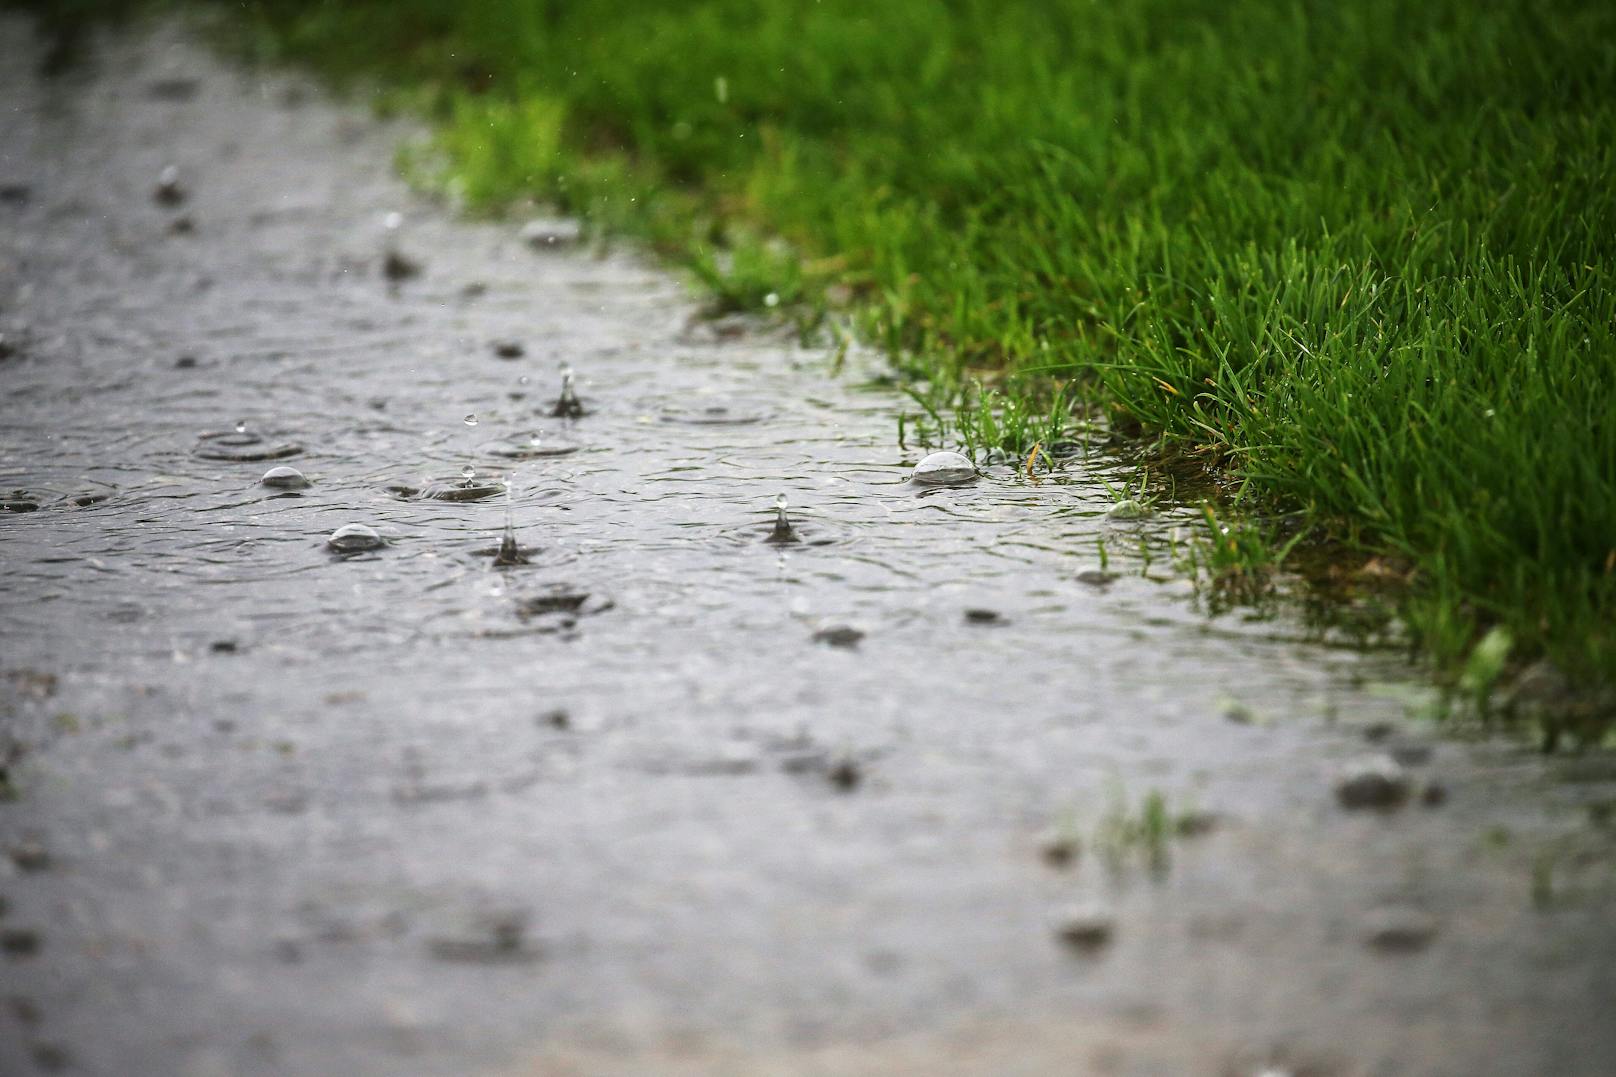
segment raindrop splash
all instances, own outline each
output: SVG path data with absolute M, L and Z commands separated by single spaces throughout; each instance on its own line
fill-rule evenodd
M 474 427 L 478 425 L 480 421 L 475 413 L 467 413 L 463 419 L 463 423 L 469 427 Z
M 565 366 L 562 371 L 562 385 L 560 394 L 552 410 L 554 417 L 579 418 L 585 413 L 574 385 L 575 378 L 571 366 Z
M 788 501 L 785 493 L 780 493 L 774 501 L 775 518 L 772 530 L 765 541 L 769 543 L 778 545 L 795 544 L 801 541 L 792 526 L 787 513 Z
M 528 564 L 528 559 L 521 549 L 517 541 L 514 529 L 513 512 L 513 484 L 508 476 L 505 483 L 506 491 L 506 517 L 502 538 L 494 559 L 494 566 L 499 567 L 508 567 Z

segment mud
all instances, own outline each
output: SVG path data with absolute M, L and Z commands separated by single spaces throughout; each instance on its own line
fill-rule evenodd
M 592 248 L 571 222 L 470 224 L 405 191 L 389 168 L 404 129 L 332 101 L 290 76 L 230 70 L 167 25 L 93 43 L 84 66 L 41 77 L 43 44 L 12 16 L 0 20 L 0 492 L 1 793 L 0 1070 L 136 1074 L 1056 1073 L 1601 1074 L 1616 1072 L 1616 835 L 1608 824 L 1616 769 L 1542 757 L 1508 739 L 1455 736 L 1409 717 L 1429 696 L 1393 649 L 1363 649 L 1281 614 L 1206 617 L 1165 563 L 1170 531 L 1195 513 L 1168 505 L 1123 521 L 1101 482 L 1129 476 L 1103 453 L 1078 456 L 1037 484 L 995 465 L 964 487 L 918 487 L 909 477 L 927 449 L 897 444 L 898 397 L 861 387 L 883 364 L 855 350 L 844 370 L 765 323 L 702 324 L 684 286 L 626 252 Z M 1409 795 L 1348 811 L 1335 783 L 1393 741 Z M 469 467 L 512 492 L 480 502 L 406 497 Z M 383 546 L 334 557 L 326 537 L 353 522 L 376 529 Z M 267 459 L 297 467 L 311 485 L 294 493 L 261 486 Z M 508 511 L 527 565 L 496 566 Z M 800 542 L 768 544 L 782 492 Z M 563 367 L 574 370 L 579 409 L 553 415 Z M 152 197 L 169 166 L 183 182 L 183 206 Z

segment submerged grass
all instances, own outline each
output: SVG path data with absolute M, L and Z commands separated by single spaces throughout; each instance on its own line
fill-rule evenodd
M 807 321 L 841 310 L 862 335 L 889 347 L 937 430 L 1019 455 L 1058 442 L 1069 415 L 1106 415 L 1115 429 L 1147 432 L 1351 549 L 1398 557 L 1414 566 L 1404 612 L 1425 645 L 1454 670 L 1494 625 L 1520 658 L 1546 653 L 1575 676 L 1610 681 L 1616 653 L 1616 6 L 1592 0 L 1360 0 L 1135 0 L 1115 5 L 1073 0 L 689 0 L 682 2 L 255 0 L 244 7 L 257 51 L 375 80 L 438 119 L 436 147 L 410 166 L 476 208 L 532 197 L 648 242 L 701 278 L 723 310 L 792 309 Z M 1239 545 L 1254 565 L 1275 559 Z

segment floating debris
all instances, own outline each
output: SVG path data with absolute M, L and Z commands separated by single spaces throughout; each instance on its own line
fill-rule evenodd
M 960 485 L 973 481 L 977 476 L 976 468 L 968 458 L 958 452 L 944 451 L 932 453 L 920 461 L 912 475 L 913 481 L 927 485 Z
M 154 198 L 160 205 L 177 206 L 186 201 L 188 194 L 181 182 L 178 167 L 172 164 L 163 166 L 153 193 Z
M 562 369 L 562 385 L 560 394 L 552 410 L 552 416 L 568 418 L 578 418 L 586 414 L 585 410 L 574 386 L 575 377 L 571 367 L 567 366 Z
M 770 544 L 783 545 L 800 543 L 800 539 L 791 524 L 787 514 L 788 501 L 785 493 L 777 495 L 774 505 L 776 514 L 772 529 L 765 541 Z
M 1378 755 L 1353 762 L 1344 767 L 1335 784 L 1335 794 L 1342 806 L 1348 809 L 1391 809 L 1401 806 L 1410 796 L 1410 782 L 1404 769 L 1390 756 Z
M 377 549 L 386 544 L 376 530 L 364 524 L 352 523 L 338 528 L 327 539 L 328 547 L 338 553 L 347 554 Z
M 266 471 L 260 481 L 262 485 L 273 488 L 293 490 L 306 488 L 311 484 L 303 473 L 294 467 L 283 465 L 279 465 Z

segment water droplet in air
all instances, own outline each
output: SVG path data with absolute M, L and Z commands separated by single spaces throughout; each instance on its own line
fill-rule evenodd
M 468 482 L 476 477 L 477 473 L 474 465 L 468 464 L 462 468 L 460 473 L 463 479 L 467 480 Z

